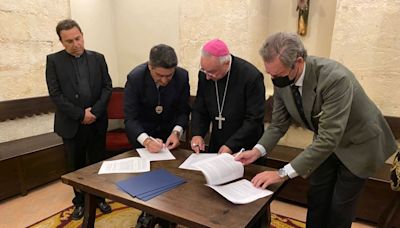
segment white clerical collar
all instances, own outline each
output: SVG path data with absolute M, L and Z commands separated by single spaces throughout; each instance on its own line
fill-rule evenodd
M 303 86 L 304 77 L 305 75 L 306 63 L 304 60 L 304 65 L 303 70 L 301 75 L 297 81 L 295 83 L 296 86 L 301 87 Z

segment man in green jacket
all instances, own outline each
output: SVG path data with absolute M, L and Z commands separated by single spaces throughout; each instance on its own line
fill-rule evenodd
M 241 153 L 236 159 L 247 165 L 271 151 L 278 141 L 287 131 L 293 120 L 314 132 L 313 142 L 287 165 L 277 171 L 268 171 L 257 174 L 252 181 L 255 186 L 264 188 L 271 184 L 277 183 L 298 176 L 305 178 L 310 177 L 310 187 L 308 195 L 307 227 L 350 227 L 355 213 L 357 199 L 360 194 L 366 179 L 373 174 L 397 149 L 397 145 L 389 127 L 382 114 L 375 105 L 368 97 L 351 71 L 341 64 L 333 60 L 312 56 L 308 56 L 302 42 L 296 34 L 278 33 L 269 37 L 260 50 L 267 72 L 271 75 L 274 86 L 274 100 L 272 120 L 270 124 L 256 146 L 251 150 Z

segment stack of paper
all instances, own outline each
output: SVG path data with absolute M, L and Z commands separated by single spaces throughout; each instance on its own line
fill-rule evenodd
M 207 185 L 216 191 L 230 201 L 237 204 L 243 204 L 252 202 L 260 198 L 265 197 L 274 193 L 268 190 L 254 187 L 250 181 L 243 179 L 230 183 L 229 182 L 236 180 L 243 177 L 244 172 L 244 168 L 242 164 L 235 160 L 233 156 L 227 153 L 224 153 L 217 156 L 202 160 L 192 165 L 201 171 L 202 171 L 207 181 Z
M 103 161 L 102 165 L 98 173 L 98 174 L 119 173 L 132 173 L 145 172 L 150 171 L 150 162 L 146 159 L 138 157 L 128 157 L 130 158 L 118 159 L 120 160 Z
M 154 197 L 172 189 L 186 182 L 183 178 L 177 176 L 163 169 L 159 169 L 157 170 L 151 171 L 138 176 L 135 176 L 116 183 L 120 188 L 132 196 L 140 199 L 146 201 Z
M 199 170 L 199 169 L 195 167 L 195 164 L 200 161 L 213 157 L 215 157 L 219 154 L 215 153 L 203 153 L 195 154 L 197 153 L 193 153 L 178 167 L 182 169 L 195 170 Z

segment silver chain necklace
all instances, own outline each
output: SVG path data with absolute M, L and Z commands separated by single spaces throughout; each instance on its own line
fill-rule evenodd
M 220 106 L 219 95 L 217 83 L 217 81 L 215 81 L 215 87 L 217 100 L 218 114 L 219 114 L 218 117 L 214 117 L 216 118 L 214 119 L 218 121 L 218 129 L 222 129 L 222 121 L 225 121 L 225 117 L 222 116 L 222 114 L 224 106 L 227 90 L 228 85 L 230 76 L 231 69 L 229 69 L 228 73 L 227 80 L 224 91 L 223 100 L 222 98 L 222 103 Z

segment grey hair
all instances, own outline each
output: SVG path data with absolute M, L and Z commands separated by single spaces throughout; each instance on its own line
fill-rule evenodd
M 231 61 L 231 56 L 232 55 L 228 54 L 223 56 L 217 57 L 219 60 L 220 64 L 223 64 Z M 207 57 L 214 56 L 212 55 L 206 51 L 204 50 L 201 51 L 201 56 L 203 57 Z
M 279 56 L 279 60 L 287 67 L 292 67 L 297 58 L 301 57 L 305 60 L 307 57 L 307 51 L 304 46 L 300 38 L 297 34 L 291 33 L 284 33 L 280 32 L 269 36 L 260 49 L 259 53 L 265 62 L 272 62 L 275 58 Z
M 165 44 L 159 44 L 151 48 L 149 56 L 149 64 L 153 67 L 172 68 L 176 67 L 178 63 L 177 56 L 173 48 Z

